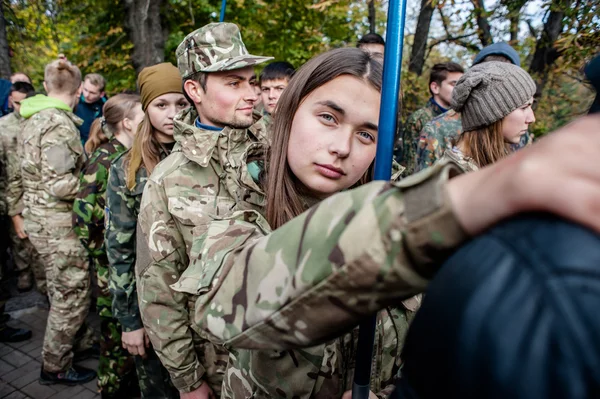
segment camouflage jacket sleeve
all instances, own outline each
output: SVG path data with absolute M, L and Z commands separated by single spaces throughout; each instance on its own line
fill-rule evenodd
M 197 248 L 203 260 L 191 260 L 189 268 L 194 269 L 194 262 L 201 262 L 197 273 L 182 277 L 179 284 L 171 285 L 175 289 L 202 294 L 196 302 L 195 315 L 197 327 L 211 340 L 233 347 L 252 349 L 285 349 L 317 345 L 332 337 L 341 335 L 359 322 L 361 318 L 387 306 L 399 306 L 401 301 L 422 291 L 439 266 L 467 236 L 454 217 L 446 195 L 445 184 L 449 177 L 460 172 L 456 165 L 440 163 L 426 172 L 408 178 L 398 183 L 374 182 L 327 199 L 268 235 L 265 227 L 258 223 L 259 215 L 239 211 L 231 218 L 213 222 L 208 230 L 205 248 Z M 175 283 L 169 275 L 165 280 Z
M 187 266 L 186 244 L 168 209 L 168 201 L 163 186 L 155 181 L 149 180 L 144 190 L 143 199 L 140 211 L 138 245 L 140 249 L 139 258 L 135 268 L 140 286 L 139 294 L 141 315 L 153 345 L 163 364 L 169 372 L 174 386 L 181 391 L 188 392 L 201 386 L 205 370 L 197 356 L 190 327 L 188 308 L 188 295 L 171 290 L 170 285 L 176 281 Z
M 75 232 L 84 246 L 92 257 L 97 258 L 105 255 L 103 244 L 104 240 L 104 220 L 105 198 L 106 187 L 108 182 L 108 168 L 110 167 L 109 154 L 104 152 L 97 152 L 91 157 L 80 175 L 80 189 L 74 202 L 73 211 L 73 224 Z
M 74 200 L 79 188 L 79 182 L 78 175 L 82 160 L 83 148 L 81 144 L 77 130 L 64 126 L 56 126 L 45 133 L 41 141 L 41 160 L 42 182 L 44 190 L 52 196 L 61 200 Z
M 132 195 L 126 186 L 122 158 L 111 165 L 106 193 L 105 243 L 106 251 L 109 262 L 109 287 L 113 297 L 113 304 L 112 308 L 114 317 L 118 319 L 124 332 L 130 332 L 143 328 L 139 312 L 135 275 L 136 244 L 135 239 L 138 203 L 139 199 Z
M 6 156 L 7 189 L 6 197 L 8 213 L 11 217 L 22 213 L 24 208 L 23 199 L 23 187 L 21 179 L 21 170 L 22 148 L 20 141 L 21 134 L 19 132 L 11 143 L 10 149 L 7 144 L 10 142 L 5 142 Z

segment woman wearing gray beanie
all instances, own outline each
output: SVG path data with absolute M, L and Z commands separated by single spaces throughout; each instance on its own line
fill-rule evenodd
M 456 140 L 452 149 L 446 151 L 446 157 L 453 159 L 468 170 L 475 170 L 495 162 L 511 153 L 510 144 L 519 143 L 521 136 L 527 132 L 529 125 L 536 120 L 531 106 L 536 87 L 534 81 L 526 71 L 516 65 L 499 62 L 488 62 L 473 66 L 458 82 L 453 91 L 451 107 L 456 111 L 461 113 L 463 132 Z

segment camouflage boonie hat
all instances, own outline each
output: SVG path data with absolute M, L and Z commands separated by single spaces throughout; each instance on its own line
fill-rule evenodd
M 197 72 L 212 72 L 233 70 L 259 64 L 274 58 L 272 57 L 262 57 L 249 54 L 242 40 L 238 26 L 231 23 L 211 23 L 187 35 L 176 51 L 177 61 L 182 80 Z

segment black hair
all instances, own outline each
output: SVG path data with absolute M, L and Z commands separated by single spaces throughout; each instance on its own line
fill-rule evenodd
M 35 92 L 34 88 L 31 84 L 26 82 L 19 81 L 14 83 L 13 83 L 11 87 L 11 93 L 16 91 L 17 92 L 28 95 Z
M 385 42 L 383 38 L 383 37 L 378 34 L 374 33 L 368 33 L 361 37 L 361 38 L 357 43 L 357 47 L 359 48 L 364 44 L 377 44 L 384 45 L 385 47 Z
M 445 63 L 440 63 L 436 64 L 432 67 L 430 76 L 429 85 L 434 82 L 441 86 L 442 82 L 447 78 L 449 72 L 457 72 L 464 73 L 464 70 L 462 66 L 456 63 L 452 62 L 447 62 Z
M 259 78 L 260 82 L 271 80 L 285 79 L 289 80 L 293 76 L 295 72 L 295 68 L 289 62 L 283 61 L 276 61 L 267 65 L 262 71 Z

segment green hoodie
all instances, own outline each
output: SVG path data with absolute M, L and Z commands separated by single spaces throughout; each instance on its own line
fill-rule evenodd
M 70 107 L 62 101 L 58 99 L 46 96 L 46 95 L 39 94 L 32 97 L 26 99 L 22 101 L 20 110 L 21 116 L 25 118 L 29 118 L 35 114 L 45 109 L 52 108 L 60 109 L 65 111 L 72 112 L 72 108 Z

